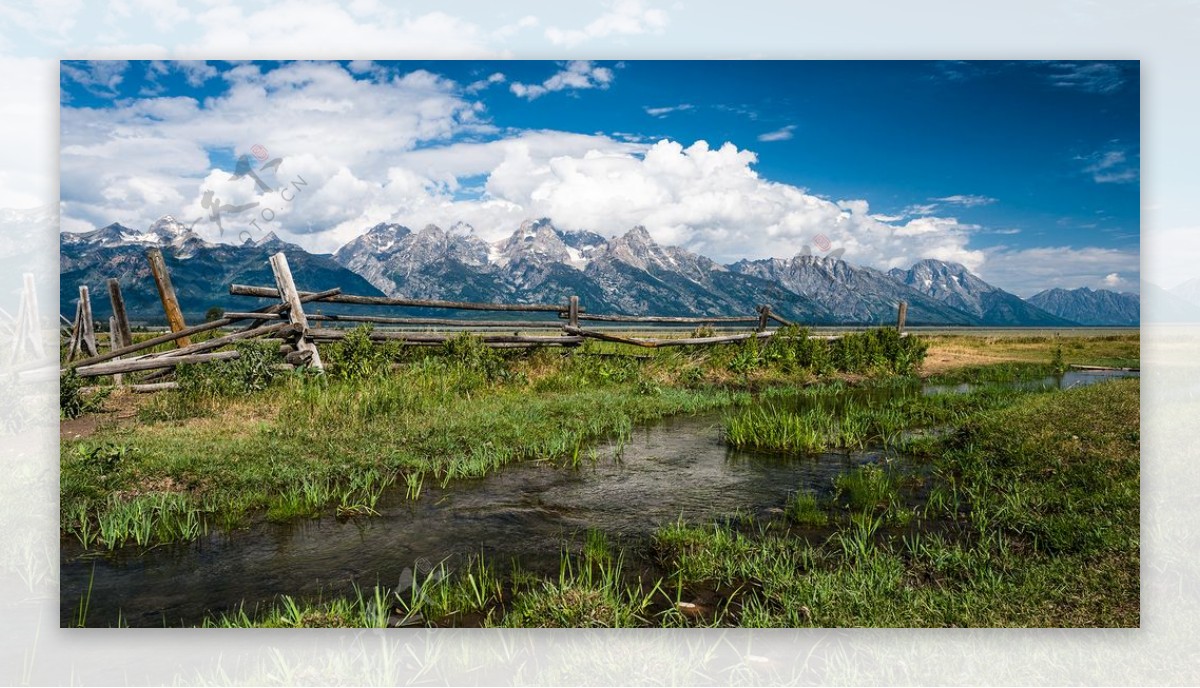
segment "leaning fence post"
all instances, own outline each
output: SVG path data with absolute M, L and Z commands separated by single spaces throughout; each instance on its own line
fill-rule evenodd
M 125 341 L 118 324 L 118 319 L 115 315 L 109 317 L 110 349 L 114 351 L 126 346 L 128 342 Z M 117 373 L 113 375 L 114 385 L 120 387 L 123 383 L 123 374 Z M 109 281 L 111 286 L 112 280 Z M 121 357 L 117 357 L 117 361 Z
M 149 248 L 146 253 L 150 266 L 171 331 L 178 332 L 186 328 L 185 322 L 161 250 L 157 248 Z M 186 336 L 176 340 L 177 349 L 190 345 L 190 339 Z
M 290 322 L 297 326 L 299 330 L 295 344 L 298 353 L 307 353 L 310 357 L 310 366 L 320 371 L 324 370 L 323 365 L 317 347 L 309 338 L 307 318 L 304 313 L 301 299 L 295 286 L 291 271 L 285 254 L 281 251 L 271 256 L 270 261 L 281 300 L 287 306 Z
M 569 297 L 568 312 L 568 325 L 573 328 L 578 328 L 579 304 L 579 298 L 576 294 Z
M 758 332 L 762 332 L 766 330 L 771 311 L 770 306 L 765 304 L 758 307 L 759 319 L 756 331 Z
M 81 325 L 80 334 L 83 350 L 90 356 L 95 356 L 99 354 L 96 342 L 94 330 L 93 315 L 90 302 L 88 287 L 85 285 L 79 285 L 80 303 L 80 309 Z
M 67 359 L 68 363 L 72 361 L 80 351 L 81 347 L 82 317 L 82 303 L 78 301 L 74 320 L 72 324 Z
M 124 301 L 118 279 L 114 278 L 110 278 L 106 281 L 112 307 L 113 315 L 116 321 L 116 325 L 120 336 L 121 346 L 126 346 L 132 343 L 132 333 L 128 320 Z
M 24 317 L 17 323 L 19 330 L 18 343 L 23 348 L 27 342 L 32 344 L 32 353 L 39 360 L 46 354 L 42 343 L 40 321 L 34 277 L 32 273 L 24 273 L 21 307 L 24 311 Z
M 897 331 L 901 333 L 904 332 L 907 307 L 907 301 L 900 301 L 898 305 Z

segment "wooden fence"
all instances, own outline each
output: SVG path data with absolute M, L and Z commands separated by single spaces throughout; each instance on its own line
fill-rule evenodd
M 501 304 L 350 295 L 337 288 L 319 292 L 300 291 L 295 285 L 286 256 L 281 252 L 270 257 L 275 286 L 230 285 L 230 295 L 275 299 L 279 302 L 255 310 L 226 312 L 221 318 L 195 326 L 186 325 L 159 250 L 151 249 L 147 254 L 171 331 L 133 344 L 119 283 L 113 278 L 106 283 L 114 311 L 109 323 L 111 348 L 100 353 L 94 330 L 88 286 L 80 286 L 76 317 L 64 334 L 68 341 L 65 370 L 72 370 L 81 377 L 116 376 L 118 385 L 125 373 L 151 371 L 142 384 L 130 385 L 136 391 L 151 391 L 172 387 L 173 383 L 159 381 L 181 364 L 238 358 L 237 350 L 217 351 L 238 341 L 255 338 L 277 340 L 288 367 L 303 366 L 324 370 L 317 344 L 342 340 L 348 333 L 342 328 L 313 326 L 318 323 L 367 323 L 401 326 L 452 327 L 474 332 L 486 346 L 497 348 L 575 347 L 590 339 L 650 348 L 723 344 L 772 336 L 771 323 L 791 325 L 765 305 L 759 306 L 755 315 L 690 317 L 588 313 L 575 295 L 560 304 Z M 553 314 L 554 319 L 474 319 L 307 313 L 304 304 L 349 304 L 362 306 L 437 309 L 457 311 Z M 749 332 L 686 337 L 635 337 L 598 329 L 589 323 L 652 325 L 659 327 L 748 325 Z M 406 346 L 440 346 L 459 333 L 409 331 L 390 329 L 371 331 L 370 339 L 380 342 L 398 342 Z M 236 332 L 193 344 L 191 335 L 248 322 Z M 143 353 L 150 349 L 174 341 L 176 348 L 163 352 Z M 901 303 L 897 325 L 903 331 L 906 304 Z M 522 330 L 558 330 L 553 334 L 522 334 Z

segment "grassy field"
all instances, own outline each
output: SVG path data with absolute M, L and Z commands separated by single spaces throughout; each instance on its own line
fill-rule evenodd
M 400 599 L 387 590 L 365 590 L 352 598 L 321 601 L 281 598 L 278 607 L 212 619 L 211 625 L 379 626 L 400 618 L 444 625 L 658 626 L 663 625 L 1137 625 L 1138 387 L 1132 380 L 1061 393 L 1020 392 L 985 383 L 1041 375 L 1070 364 L 1137 366 L 1137 334 L 898 337 L 882 329 L 819 346 L 793 331 L 769 341 L 697 350 L 634 350 L 615 343 L 525 354 L 500 353 L 463 338 L 439 349 L 398 350 L 369 346 L 361 336 L 322 351 L 331 371 L 323 377 L 271 371 L 268 347 L 245 346 L 239 361 L 180 370 L 181 390 L 135 399 L 118 395 L 100 401 L 110 414 L 84 414 L 92 425 L 84 438 L 63 440 L 61 517 L 64 535 L 98 549 L 194 539 L 210 528 L 238 528 L 256 513 L 280 520 L 325 514 L 370 517 L 385 489 L 400 489 L 416 500 L 425 485 L 481 476 L 512 460 L 577 463 L 595 440 L 624 434 L 655 417 L 727 408 L 726 437 L 731 444 L 786 452 L 883 444 L 923 458 L 919 467 L 871 466 L 840 477 L 832 499 L 799 492 L 778 519 L 725 525 L 678 523 L 661 530 L 652 543 L 653 561 L 635 560 L 594 532 L 582 551 L 563 552 L 558 579 L 548 580 L 478 561 L 446 578 L 435 576 Z M 887 384 L 916 375 L 984 383 L 972 394 L 922 398 L 881 406 L 836 402 L 807 415 L 764 412 L 751 402 L 759 394 L 803 394 L 835 401 L 845 388 Z M 906 430 L 933 425 L 943 432 L 913 437 Z

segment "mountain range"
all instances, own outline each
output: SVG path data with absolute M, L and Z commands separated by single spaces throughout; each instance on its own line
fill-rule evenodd
M 115 223 L 86 233 L 62 233 L 60 241 L 60 312 L 69 318 L 74 314 L 80 283 L 89 287 L 94 317 L 103 322 L 113 313 L 105 285 L 108 278 L 118 278 L 130 320 L 164 322 L 162 305 L 144 252 L 156 246 L 161 249 L 185 318 L 190 323 L 202 321 L 208 309 L 215 306 L 227 310 L 251 310 L 261 304 L 254 300 L 229 295 L 228 288 L 231 283 L 274 286 L 274 279 L 268 261 L 270 255 L 284 251 L 298 284 L 302 289 L 318 291 L 340 286 L 347 293 L 378 296 L 383 294 L 363 278 L 335 262 L 330 255 L 312 254 L 271 234 L 239 246 L 207 242 L 172 217 L 166 216 L 141 233 Z M 337 310 L 328 305 L 329 313 Z
M 610 239 L 592 232 L 560 230 L 549 219 L 529 220 L 499 242 L 484 241 L 470 225 L 459 223 L 445 230 L 432 224 L 416 231 L 401 225 L 384 223 L 373 226 L 332 254 L 312 254 L 273 235 L 239 245 L 211 244 L 168 215 L 141 232 L 115 223 L 86 233 L 62 233 L 60 267 L 62 313 L 73 314 L 77 284 L 89 284 L 94 294 L 103 290 L 106 278 L 119 277 L 133 319 L 161 320 L 161 308 L 143 252 L 151 246 L 161 247 L 187 319 L 200 318 L 209 307 L 248 310 L 246 298 L 227 295 L 229 283 L 273 285 L 266 257 L 280 250 L 287 255 L 299 288 L 312 291 L 340 286 L 345 293 L 504 303 L 562 303 L 575 294 L 589 312 L 670 315 L 749 315 L 764 302 L 782 317 L 808 324 L 881 324 L 894 322 L 898 301 L 907 301 L 909 325 L 1058 327 L 1078 324 L 1137 325 L 1137 296 L 1087 290 L 1051 290 L 1026 301 L 989 284 L 956 263 L 926 259 L 905 270 L 882 271 L 833 258 L 808 255 L 740 261 L 726 266 L 680 247 L 659 245 L 640 225 Z M 109 315 L 108 299 L 95 297 L 92 308 L 99 319 Z

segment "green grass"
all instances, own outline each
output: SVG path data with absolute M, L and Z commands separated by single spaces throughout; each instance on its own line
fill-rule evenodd
M 1139 520 L 1138 381 L 1126 379 L 1059 393 L 1023 395 L 1004 407 L 978 411 L 942 442 L 933 477 L 937 485 L 919 516 L 903 525 L 891 523 L 881 505 L 893 502 L 894 489 L 886 475 L 871 468 L 838 479 L 839 500 L 851 513 L 828 539 L 813 542 L 776 527 L 748 534 L 720 527 L 675 525 L 661 531 L 655 545 L 672 576 L 693 587 L 740 580 L 751 593 L 744 595 L 738 623 L 747 626 L 1137 626 L 1139 618 Z
M 794 495 L 780 519 L 760 521 L 744 518 L 723 524 L 672 523 L 659 529 L 649 546 L 655 561 L 633 566 L 626 550 L 613 547 L 601 533 L 589 532 L 578 554 L 563 552 L 558 575 L 545 578 L 516 569 L 503 579 L 480 558 L 457 572 L 430 574 L 401 596 L 381 591 L 334 602 L 299 603 L 287 597 L 260 614 L 223 617 L 213 625 L 254 626 L 378 625 L 382 603 L 398 614 L 428 625 L 582 627 L 736 625 L 747 627 L 1012 626 L 1137 626 L 1139 618 L 1138 471 L 1138 383 L 1127 379 L 1064 392 L 1020 394 L 1003 406 L 976 409 L 940 442 L 929 500 L 903 521 L 891 516 L 905 489 L 904 473 L 872 464 L 838 477 L 828 500 L 805 490 Z M 700 590 L 719 591 L 723 601 L 700 613 L 689 602 Z
M 242 356 L 234 361 L 180 367 L 180 390 L 157 394 L 140 408 L 138 427 L 106 426 L 87 440 L 63 441 L 61 519 L 64 531 L 87 543 L 108 547 L 194 537 L 204 529 L 145 526 L 153 517 L 124 515 L 152 511 L 163 493 L 187 511 L 227 529 L 245 523 L 253 512 L 279 521 L 335 514 L 349 517 L 375 514 L 381 490 L 400 482 L 413 500 L 431 480 L 444 487 L 457 479 L 479 478 L 509 462 L 529 460 L 579 466 L 589 446 L 601 439 L 627 436 L 635 427 L 657 418 L 749 403 L 748 388 L 787 381 L 794 384 L 812 379 L 813 371 L 801 364 L 815 356 L 833 366 L 880 369 L 911 366 L 924 350 L 917 337 L 899 338 L 885 330 L 857 333 L 838 343 L 803 339 L 803 331 L 790 329 L 754 349 L 754 370 L 731 374 L 730 361 L 752 345 L 628 354 L 621 345 L 589 344 L 575 351 L 502 352 L 463 334 L 437 349 L 378 347 L 367 343 L 368 328 L 360 328 L 344 341 L 326 348 L 330 371 L 324 376 L 274 370 L 278 355 L 268 343 L 239 343 Z M 118 452 L 123 459 L 105 472 L 71 457 L 93 451 Z
M 932 428 L 958 422 L 981 410 L 1004 406 L 1026 392 L 1014 389 L 999 381 L 978 383 L 965 393 L 922 394 L 916 382 L 907 378 L 891 378 L 854 387 L 837 384 L 816 386 L 775 388 L 762 395 L 758 406 L 735 412 L 725 418 L 724 440 L 736 448 L 789 453 L 809 453 L 840 449 L 863 449 L 869 447 L 908 447 L 913 429 Z
M 633 358 L 608 345 L 517 356 L 483 349 L 467 339 L 438 352 L 401 350 L 399 369 L 387 371 L 344 351 L 345 374 L 279 376 L 259 391 L 164 394 L 171 411 L 132 429 L 114 425 L 85 440 L 63 442 L 61 510 L 64 530 L 89 546 L 116 547 L 195 538 L 210 523 L 230 529 L 256 511 L 281 520 L 325 514 L 368 518 L 392 485 L 418 500 L 425 485 L 482 476 L 507 462 L 525 460 L 577 466 L 589 445 L 661 416 L 746 405 L 758 394 L 758 409 L 735 413 L 752 445 L 794 451 L 881 445 L 919 457 L 917 462 L 869 465 L 838 477 L 825 496 L 802 490 L 789 499 L 780 518 L 705 525 L 680 522 L 659 529 L 648 550 L 615 548 L 598 533 L 590 533 L 580 553 L 563 551 L 558 575 L 545 578 L 517 569 L 503 575 L 481 558 L 456 572 L 437 567 L 401 595 L 379 588 L 329 600 L 282 597 L 268 607 L 209 619 L 212 626 L 381 626 L 396 617 L 430 625 L 562 626 L 1137 626 L 1138 608 L 1138 381 L 1126 379 L 1063 392 L 1009 390 L 1004 383 L 1025 375 L 1041 375 L 1061 342 L 1065 362 L 1074 363 L 1071 340 L 1013 338 L 1005 347 L 1030 358 L 939 379 L 976 384 L 970 392 L 929 396 L 912 393 L 914 381 L 868 362 L 866 382 L 811 385 L 817 370 L 765 354 L 773 345 L 658 351 Z M 1084 347 L 1090 357 L 1128 353 L 1129 339 L 1123 335 Z M 681 611 L 701 591 L 718 591 L 722 602 L 701 614 Z

